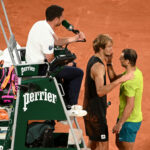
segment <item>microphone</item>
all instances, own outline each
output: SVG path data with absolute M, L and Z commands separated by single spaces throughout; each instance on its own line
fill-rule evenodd
M 72 25 L 65 20 L 64 21 L 63 19 L 62 24 L 67 30 L 71 31 L 75 34 L 77 34 L 81 31 L 78 30 L 75 30 L 73 25 Z M 86 42 L 86 39 L 81 40 L 77 41 L 78 42 Z
M 71 31 L 76 34 L 80 33 L 79 32 L 79 30 L 75 30 L 73 25 L 72 25 L 65 20 L 64 21 L 63 19 L 62 24 L 67 30 Z
M 65 19 L 64 21 L 63 19 L 62 24 L 67 30 L 72 31 L 74 29 L 73 25 L 69 24 Z

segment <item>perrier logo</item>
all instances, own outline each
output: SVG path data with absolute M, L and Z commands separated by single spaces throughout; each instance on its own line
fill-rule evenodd
M 54 94 L 50 92 L 47 92 L 47 89 L 44 89 L 44 91 L 40 91 L 28 93 L 23 94 L 24 102 L 24 108 L 23 106 L 24 113 L 27 109 L 27 106 L 31 103 L 39 101 L 43 101 L 46 102 L 46 101 L 50 103 L 54 103 L 55 104 L 57 100 L 57 95 Z
M 25 74 L 23 73 L 26 72 L 30 71 L 35 72 L 35 67 L 29 66 L 25 67 L 21 67 L 21 75 Z

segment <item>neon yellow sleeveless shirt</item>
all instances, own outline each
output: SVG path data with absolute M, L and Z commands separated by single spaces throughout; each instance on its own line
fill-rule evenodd
M 134 79 L 130 80 L 129 80 L 125 82 L 120 85 L 120 97 L 119 114 L 119 118 L 121 117 L 125 108 L 126 104 L 126 96 L 128 97 L 132 97 L 136 98 L 134 100 L 134 108 L 128 119 L 127 118 L 126 122 L 138 122 L 142 121 L 142 116 L 141 105 L 143 89 L 143 76 L 141 71 L 137 68 L 136 69 L 134 73 Z M 124 75 L 126 73 L 125 71 Z

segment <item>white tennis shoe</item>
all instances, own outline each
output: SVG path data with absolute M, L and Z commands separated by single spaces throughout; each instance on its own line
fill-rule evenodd
M 87 111 L 83 110 L 80 110 L 76 109 L 78 110 L 72 109 L 68 110 L 67 112 L 69 116 L 78 117 L 82 117 L 87 115 Z
M 73 110 L 83 110 L 83 107 L 80 105 L 72 105 L 71 108 Z

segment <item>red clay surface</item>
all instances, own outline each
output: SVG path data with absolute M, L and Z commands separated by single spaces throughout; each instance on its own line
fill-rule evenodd
M 4 0 L 12 30 L 15 35 L 16 39 L 21 46 L 25 46 L 27 38 L 28 33 L 31 27 L 36 21 L 44 19 L 45 12 L 45 8 L 52 4 L 56 4 L 61 6 L 65 8 L 65 12 L 64 15 L 67 20 L 74 25 L 74 27 L 85 33 L 87 41 L 86 43 L 78 43 L 70 45 L 70 50 L 75 53 L 78 57 L 76 61 L 79 67 L 85 71 L 86 65 L 89 58 L 93 53 L 92 46 L 92 41 L 98 34 L 102 33 L 106 33 L 112 36 L 114 43 L 113 49 L 114 51 L 114 58 L 113 62 L 116 72 L 121 73 L 123 70 L 120 65 L 119 58 L 122 48 L 132 48 L 137 50 L 138 56 L 137 66 L 142 70 L 144 77 L 144 89 L 142 106 L 143 114 L 143 122 L 140 130 L 137 136 L 135 144 L 134 150 L 149 150 L 150 144 L 150 128 L 150 122 L 149 118 L 150 114 L 150 103 L 149 99 L 150 95 L 149 88 L 150 90 L 150 77 L 149 79 L 150 71 L 150 50 L 149 52 L 150 44 L 150 11 L 149 7 L 150 5 L 150 1 L 146 0 L 89 0 L 50 0 Z M 119 91 L 119 86 L 108 95 L 108 100 L 111 100 L 112 104 L 109 108 L 107 116 L 109 128 L 110 138 L 110 150 L 116 150 L 115 141 L 115 136 L 111 132 L 116 120 L 118 113 L 118 107 L 119 103 L 118 99 Z M 57 34 L 61 36 L 69 36 L 74 35 L 62 27 L 61 27 L 56 30 Z M 0 49 L 4 49 L 6 46 L 0 30 Z M 83 100 L 84 84 L 84 79 L 82 86 L 79 99 L 79 103 L 82 104 Z M 56 127 L 56 131 L 62 130 L 61 128 L 66 131 L 66 127 L 59 124 Z M 78 119 L 80 126 L 84 131 L 84 125 L 82 119 Z M 0 16 L 5 26 L 4 19 L 1 6 L 0 7 Z M 87 137 L 85 136 L 86 141 L 87 143 Z

